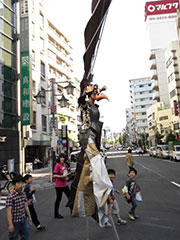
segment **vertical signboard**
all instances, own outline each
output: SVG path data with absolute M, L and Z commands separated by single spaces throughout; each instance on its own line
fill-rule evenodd
M 31 109 L 30 105 L 31 101 L 30 96 L 30 83 L 29 66 L 29 52 L 24 52 L 22 53 L 21 54 L 21 115 L 22 119 L 21 121 L 22 125 L 30 125 L 31 121 Z

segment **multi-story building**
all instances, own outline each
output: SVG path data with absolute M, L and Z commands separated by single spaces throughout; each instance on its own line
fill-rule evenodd
M 172 0 L 167 0 L 163 2 L 161 1 L 154 1 L 146 2 L 145 9 L 145 18 L 147 26 L 149 32 L 151 51 L 150 57 L 151 63 L 151 78 L 153 81 L 153 99 L 157 101 L 163 101 L 165 104 L 169 104 L 169 95 L 167 79 L 165 55 L 165 51 L 171 42 L 178 40 L 177 27 L 177 9 L 179 9 L 179 0 L 170 1 Z
M 156 134 L 159 133 L 159 134 L 163 135 L 162 142 L 165 142 L 165 138 L 167 133 L 171 133 L 170 132 L 173 128 L 172 122 L 172 118 L 171 109 L 169 105 L 165 105 L 164 102 L 155 102 L 147 111 L 148 130 L 149 134 L 149 144 L 150 146 L 154 146 L 157 144 L 156 141 Z
M 165 49 L 157 49 L 151 51 L 150 59 L 151 61 L 151 78 L 152 82 L 153 100 L 160 102 L 164 102 L 165 104 L 169 104 L 170 99 L 169 98 L 169 93 L 167 79 L 167 75 L 165 63 Z
M 130 146 L 131 145 L 132 145 L 134 141 L 135 143 L 135 137 L 136 137 L 133 130 L 132 125 L 134 118 L 134 113 L 133 115 L 132 110 L 131 108 L 127 108 L 125 109 L 126 113 L 126 128 L 127 140 Z
M 60 108 L 58 101 L 62 96 L 61 95 L 56 97 L 56 101 L 58 118 L 58 128 L 61 129 L 62 125 L 68 125 L 68 136 L 71 141 L 78 142 L 78 128 L 79 120 L 78 99 L 80 92 L 79 88 L 80 82 L 74 78 L 73 65 L 72 52 L 72 48 L 70 42 L 64 34 L 49 20 L 48 21 L 48 71 L 49 71 L 48 75 L 56 79 L 57 85 L 56 83 L 56 88 L 59 88 L 65 97 L 69 100 L 66 108 Z M 67 95 L 65 88 L 70 81 L 75 87 L 73 95 Z
M 44 160 L 48 157 L 49 149 L 52 147 L 57 148 L 57 141 L 61 137 L 58 131 L 61 127 L 61 125 L 68 125 L 68 135 L 73 141 L 77 141 L 77 120 L 79 113 L 77 110 L 77 100 L 79 93 L 75 87 L 75 94 L 67 96 L 67 92 L 66 87 L 69 82 L 79 87 L 77 82 L 74 78 L 73 69 L 72 49 L 70 42 L 62 32 L 58 29 L 56 25 L 51 22 L 47 15 L 47 2 L 42 0 L 33 1 L 21 0 L 21 57 L 25 56 L 29 57 L 29 90 L 29 108 L 27 114 L 29 114 L 29 121 L 26 121 L 23 125 L 23 129 L 25 156 L 25 162 L 32 162 L 37 156 L 40 160 Z M 61 108 L 59 102 L 63 95 L 68 101 L 67 108 Z M 37 97 L 39 94 L 43 94 L 43 102 L 37 104 Z M 55 131 L 56 136 L 51 137 L 52 131 L 52 124 L 57 131 Z M 23 92 L 27 93 L 24 89 Z
M 138 138 L 139 140 L 142 133 L 146 133 L 148 132 L 147 123 L 147 116 L 146 112 L 149 107 L 154 103 L 154 101 L 152 97 L 152 82 L 150 78 L 146 77 L 144 78 L 133 79 L 129 80 L 130 94 L 131 105 L 131 109 L 134 115 L 134 119 L 132 122 L 132 127 L 136 137 L 136 141 Z
M 179 122 L 179 107 L 178 107 L 180 103 L 180 72 L 179 74 L 180 68 L 180 52 L 179 43 L 177 40 L 176 42 L 172 42 L 167 49 L 165 54 L 166 60 L 166 66 L 168 79 L 168 83 L 170 100 L 170 104 L 172 115 L 173 129 L 174 131 L 177 135 L 178 136 L 180 132 L 179 131 L 180 127 Z
M 15 170 L 18 171 L 19 169 L 19 143 L 18 120 L 19 120 L 18 99 L 17 89 L 19 85 L 20 81 L 19 76 L 19 68 L 20 62 L 18 57 L 20 49 L 19 48 L 19 9 L 19 5 L 18 1 L 5 0 L 7 1 L 0 1 L 0 165 L 7 164 L 8 159 L 14 159 L 15 165 Z

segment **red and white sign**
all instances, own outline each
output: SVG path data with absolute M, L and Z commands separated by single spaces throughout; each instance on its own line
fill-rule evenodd
M 147 16 L 154 15 L 168 14 L 172 13 L 176 13 L 179 8 L 179 0 L 165 0 L 163 1 L 147 2 L 146 1 L 145 8 L 145 21 L 147 17 Z

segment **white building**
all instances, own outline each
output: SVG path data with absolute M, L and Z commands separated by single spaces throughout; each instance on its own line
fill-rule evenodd
M 131 109 L 133 114 L 132 129 L 134 132 L 136 137 L 136 141 L 140 137 L 142 133 L 146 133 L 148 132 L 147 123 L 147 114 L 146 112 L 149 107 L 154 103 L 152 91 L 152 82 L 150 78 L 147 77 L 143 78 L 133 79 L 129 80 L 130 93 Z
M 48 151 L 51 146 L 52 141 L 50 125 L 52 116 L 51 117 L 52 109 L 52 97 L 51 78 L 55 78 L 56 83 L 54 84 L 55 102 L 56 107 L 55 116 L 57 120 L 57 139 L 59 138 L 58 133 L 58 126 L 60 130 L 62 124 L 68 125 L 68 135 L 72 140 L 77 141 L 77 128 L 79 112 L 77 112 L 77 99 L 79 95 L 79 90 L 75 89 L 73 96 L 67 95 L 65 88 L 70 81 L 79 88 L 78 81 L 74 79 L 73 69 L 72 48 L 69 41 L 66 37 L 47 17 L 47 1 L 39 0 L 21 0 L 21 53 L 28 52 L 30 59 L 30 69 L 29 73 L 31 85 L 30 87 L 32 91 L 31 106 L 31 123 L 23 127 L 24 134 L 25 162 L 32 162 L 37 155 L 41 160 L 45 160 L 48 156 Z M 59 107 L 58 100 L 62 96 L 55 96 L 63 94 L 68 100 L 68 107 L 63 109 Z M 44 102 L 41 104 L 37 104 L 35 96 L 36 96 L 40 90 L 45 96 Z
M 168 86 L 166 69 L 165 52 L 166 49 L 172 41 L 178 41 L 177 26 L 177 9 L 179 9 L 179 0 L 167 0 L 165 1 L 154 1 L 146 2 L 145 9 L 145 18 L 149 34 L 151 50 L 150 58 L 151 62 L 151 78 L 153 81 L 153 99 L 159 102 L 160 101 L 164 102 L 167 106 L 169 103 L 169 93 Z

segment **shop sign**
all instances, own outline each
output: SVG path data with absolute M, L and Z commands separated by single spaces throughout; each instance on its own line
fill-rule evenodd
M 30 90 L 30 85 L 29 68 L 29 52 L 23 52 L 25 53 L 21 53 L 21 118 L 22 116 L 21 124 L 24 125 L 30 125 L 31 123 L 31 107 Z
M 179 0 L 175 0 L 173 1 L 169 0 L 165 0 L 165 1 L 146 2 L 145 7 L 145 18 L 146 20 L 147 16 L 152 15 L 156 15 L 167 14 L 176 13 L 179 8 Z

